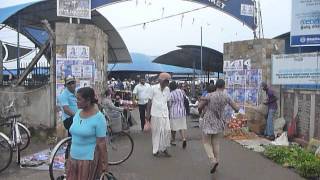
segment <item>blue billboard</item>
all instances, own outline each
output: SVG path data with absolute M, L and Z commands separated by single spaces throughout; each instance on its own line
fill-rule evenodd
M 320 44 L 320 4 L 319 0 L 312 0 L 304 1 L 292 0 L 292 15 L 291 28 L 290 45 L 293 46 L 319 46 Z

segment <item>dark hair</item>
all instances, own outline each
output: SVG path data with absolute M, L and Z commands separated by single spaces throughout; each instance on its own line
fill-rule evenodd
M 110 94 L 109 89 L 105 90 L 105 94 L 104 92 L 105 96 L 109 96 Z
M 90 87 L 82 87 L 84 88 L 80 88 L 77 92 L 81 97 L 85 99 L 90 101 L 92 105 L 93 104 L 94 104 L 98 102 L 97 98 L 96 100 L 94 89 Z
M 265 88 L 269 87 L 268 86 L 266 82 L 262 82 L 261 85 L 261 87 Z
M 209 84 L 209 86 L 207 86 L 207 92 L 210 93 L 215 91 L 216 90 L 216 86 L 212 84 Z
M 173 82 L 170 82 L 169 87 L 171 92 L 172 91 L 174 90 L 177 89 L 178 86 L 176 82 L 175 81 L 171 81 Z
M 225 81 L 222 79 L 218 79 L 216 82 L 216 88 L 225 88 Z

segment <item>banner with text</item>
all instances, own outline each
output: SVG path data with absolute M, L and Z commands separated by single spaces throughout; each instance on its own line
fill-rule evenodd
M 290 42 L 291 46 L 319 46 L 320 44 L 320 0 L 292 0 L 292 14 Z
M 290 54 L 276 55 L 272 55 L 272 84 L 277 85 L 295 85 L 316 84 L 320 83 L 320 53 L 305 53 L 303 54 Z
M 57 0 L 57 16 L 69 17 L 74 18 L 91 19 L 91 0 Z

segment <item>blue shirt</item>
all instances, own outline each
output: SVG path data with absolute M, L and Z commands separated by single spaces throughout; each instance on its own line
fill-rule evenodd
M 70 128 L 70 132 L 72 136 L 72 140 L 70 154 L 73 159 L 82 160 L 93 160 L 94 158 L 94 154 L 96 146 L 96 138 L 99 137 L 106 137 L 107 129 L 105 116 L 100 112 L 97 113 L 87 118 L 81 118 L 79 113 L 83 110 L 78 110 L 73 119 L 73 122 Z
M 77 100 L 75 94 L 70 92 L 66 87 L 60 95 L 58 101 L 59 99 L 59 104 L 62 108 L 63 113 L 62 115 L 62 119 L 63 121 L 68 118 L 70 117 L 70 116 L 66 114 L 63 110 L 63 106 L 68 106 L 75 114 L 78 110 L 77 104 Z

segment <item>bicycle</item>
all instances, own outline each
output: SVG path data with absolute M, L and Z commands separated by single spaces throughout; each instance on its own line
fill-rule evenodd
M 127 133 L 123 131 L 115 132 L 112 131 L 112 127 L 109 125 L 110 119 L 107 119 L 108 124 L 107 141 L 108 163 L 110 165 L 116 165 L 120 164 L 124 162 L 132 155 L 134 146 L 134 142 L 131 136 Z M 51 180 L 56 180 L 57 178 L 61 178 L 65 176 L 65 166 L 66 162 L 65 155 L 67 148 L 71 143 L 71 137 L 66 137 L 59 142 L 53 149 L 51 152 L 51 156 L 49 162 L 49 173 Z M 123 121 L 126 121 L 124 117 L 121 112 L 121 117 Z M 69 155 L 66 156 L 69 157 Z
M 15 100 L 12 100 L 12 101 L 9 106 L 5 107 L 5 114 L 9 114 L 9 116 L 7 117 L 0 117 L 0 120 L 4 120 L 2 121 L 4 122 L 0 123 L 0 131 L 5 134 L 11 139 L 13 139 L 14 135 L 14 130 L 16 130 L 12 127 L 15 127 L 16 123 L 18 127 L 18 131 L 15 132 L 19 132 L 20 138 L 21 136 L 20 149 L 21 151 L 25 150 L 29 145 L 30 144 L 31 134 L 27 127 L 16 119 L 21 117 L 21 115 L 16 113 L 15 110 L 14 105 L 15 107 Z
M 5 131 L 5 133 L 1 132 L 0 133 L 0 154 L 1 158 L 0 165 L 0 172 L 4 171 L 10 164 L 12 160 L 12 155 L 15 150 L 17 154 L 17 164 L 20 165 L 20 155 L 21 151 L 27 148 L 30 142 L 30 131 L 22 124 L 17 121 L 17 117 L 18 118 L 22 116 L 19 114 L 14 114 L 6 117 L 1 117 L 1 120 L 5 120 L 3 121 L 5 122 L 0 124 L 1 131 Z M 9 106 L 5 108 L 9 112 L 11 112 L 14 107 L 14 101 L 12 101 L 12 102 Z

